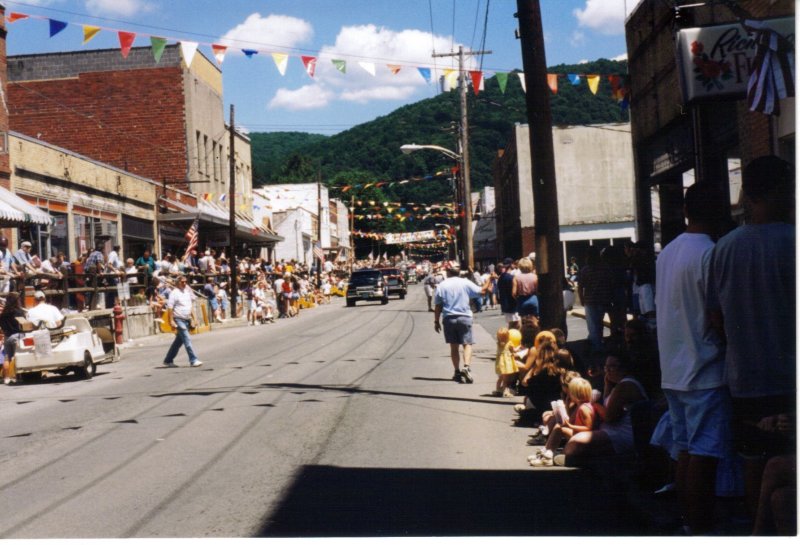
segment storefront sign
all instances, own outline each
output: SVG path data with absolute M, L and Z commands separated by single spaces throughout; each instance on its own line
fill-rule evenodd
M 747 90 L 747 85 L 752 69 L 757 47 L 757 33 L 747 30 L 741 23 L 709 27 L 683 29 L 678 32 L 677 47 L 679 70 L 684 100 L 687 103 L 709 99 L 727 98 L 733 100 L 745 98 Z M 763 21 L 767 27 L 773 30 L 793 45 L 795 30 L 795 18 L 790 17 Z

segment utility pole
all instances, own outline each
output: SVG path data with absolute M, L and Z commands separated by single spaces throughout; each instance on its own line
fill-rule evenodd
M 557 192 L 552 135 L 552 119 L 550 105 L 550 92 L 547 82 L 547 72 L 540 6 L 539 0 L 517 0 L 522 55 L 527 91 L 525 95 L 530 135 L 530 145 L 535 222 L 535 242 L 540 304 L 540 321 L 542 329 L 561 328 L 566 332 L 566 322 L 563 304 L 563 266 L 562 247 L 560 242 Z
M 472 229 L 471 184 L 469 154 L 469 136 L 466 92 L 467 88 L 466 73 L 464 66 L 464 57 L 489 54 L 493 51 L 472 51 L 465 53 L 461 45 L 457 53 L 438 54 L 433 53 L 432 57 L 449 57 L 458 56 L 459 64 L 460 118 L 461 116 L 460 129 L 461 183 L 464 208 L 464 214 L 462 222 L 462 240 L 464 247 L 466 266 L 470 269 L 474 268 L 473 234 Z
M 350 218 L 349 217 L 350 225 L 350 255 L 348 259 L 350 272 L 352 273 L 355 257 L 354 234 L 354 195 L 351 195 Z
M 317 187 L 318 191 L 318 214 L 317 237 L 317 244 L 319 245 L 319 249 L 322 250 L 322 246 L 321 242 L 322 238 L 322 209 L 323 211 L 321 196 L 321 169 L 318 165 Z M 315 255 L 317 266 L 316 268 L 317 286 L 321 286 L 321 277 L 322 259 Z
M 230 249 L 229 261 L 231 272 L 230 298 L 231 306 L 231 317 L 236 318 L 238 282 L 237 281 L 238 267 L 235 254 L 236 242 L 235 194 L 236 184 L 235 142 L 234 104 L 230 105 L 230 140 L 229 145 L 230 149 L 229 172 L 229 227 Z

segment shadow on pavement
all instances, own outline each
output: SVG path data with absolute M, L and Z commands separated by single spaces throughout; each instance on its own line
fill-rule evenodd
M 622 509 L 625 504 L 624 494 L 610 495 L 583 471 L 558 469 L 533 469 L 514 471 L 359 468 L 324 466 L 304 466 L 284 500 L 264 522 L 256 537 L 377 537 L 574 535 L 639 535 L 648 533 L 648 528 Z

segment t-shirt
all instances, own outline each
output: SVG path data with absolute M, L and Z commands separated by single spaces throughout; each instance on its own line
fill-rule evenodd
M 753 397 L 787 395 L 796 393 L 796 294 L 795 290 L 796 272 L 795 227 L 784 222 L 741 226 L 722 238 L 715 247 L 711 258 L 708 308 L 720 310 L 723 315 L 727 341 L 726 366 L 728 384 L 733 397 Z
M 51 328 L 55 328 L 64 317 L 58 308 L 52 305 L 45 303 L 39 303 L 28 311 L 28 319 L 37 327 L 41 322 L 45 322 L 46 327 Z
M 471 281 L 464 278 L 456 277 L 451 277 L 438 284 L 434 300 L 434 305 L 442 305 L 443 310 L 442 312 L 445 317 L 452 316 L 465 316 L 472 317 L 472 312 L 470 306 L 470 300 L 475 298 L 481 295 L 481 288 Z
M 667 245 L 659 255 L 656 266 L 656 313 L 661 372 L 661 388 L 682 391 L 716 388 L 725 384 L 724 375 L 724 355 L 719 337 L 709 325 L 706 313 L 706 296 L 707 276 L 711 253 L 715 244 L 708 235 L 697 233 L 683 233 Z
M 174 318 L 179 318 L 187 320 L 190 319 L 192 311 L 192 304 L 195 297 L 191 290 L 188 287 L 183 290 L 176 288 L 170 292 L 167 304 L 167 308 L 172 310 Z

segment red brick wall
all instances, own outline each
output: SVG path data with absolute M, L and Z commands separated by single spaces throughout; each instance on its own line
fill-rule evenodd
M 95 160 L 110 164 L 135 174 L 157 180 L 186 180 L 187 161 L 182 70 L 176 66 L 159 68 L 86 73 L 75 79 L 11 82 L 8 91 L 11 129 L 87 156 Z
M 536 252 L 535 235 L 535 227 L 522 227 L 522 254 L 519 256 L 514 256 L 517 258 L 526 257 L 532 252 Z

